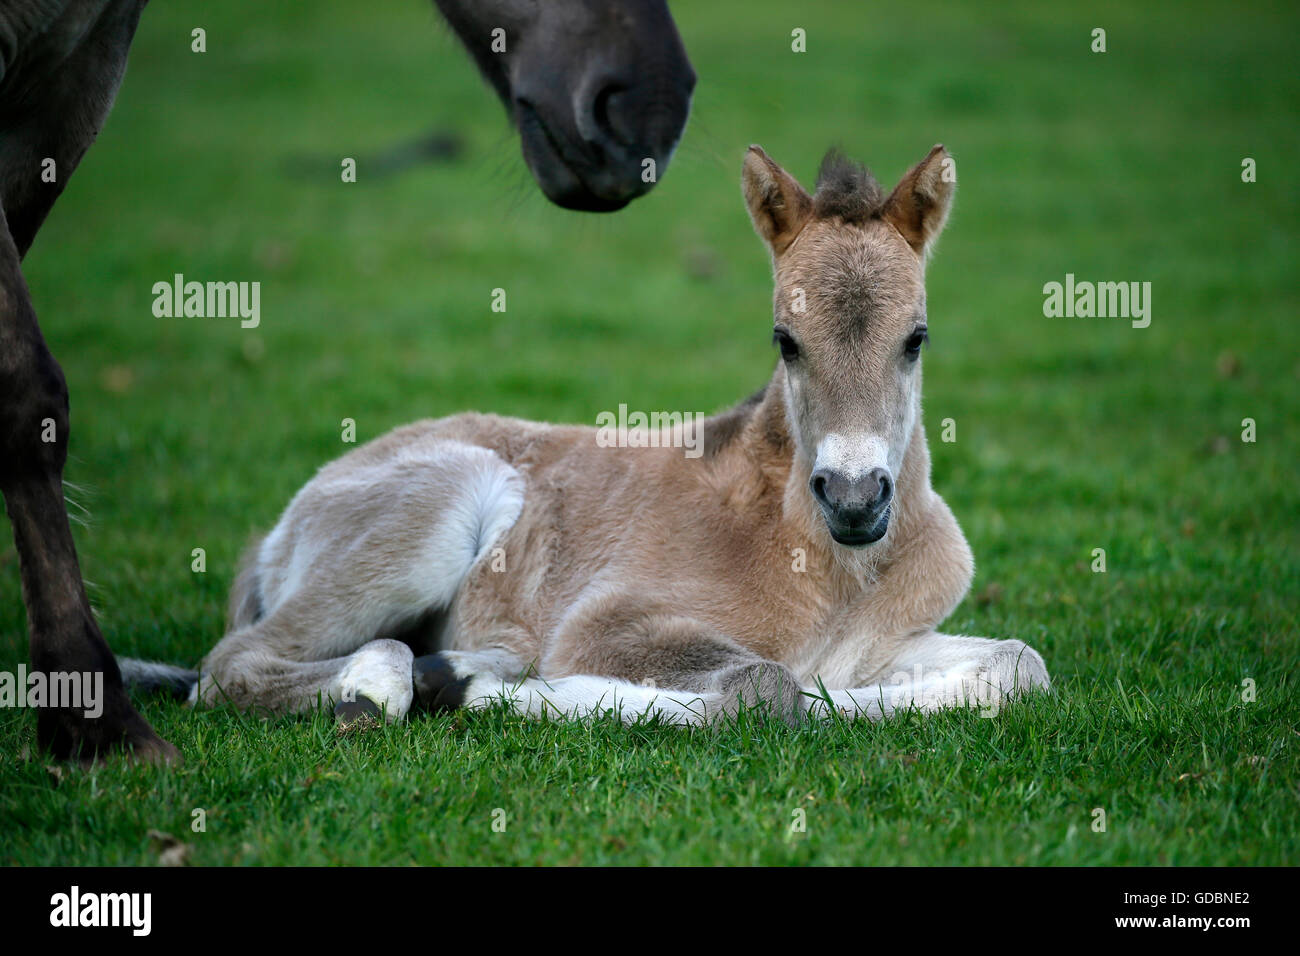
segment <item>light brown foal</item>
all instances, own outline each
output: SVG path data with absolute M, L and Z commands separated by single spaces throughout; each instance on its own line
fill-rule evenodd
M 758 147 L 750 148 L 743 166 L 743 197 L 775 265 L 774 339 L 782 355 L 768 384 L 756 396 L 704 422 L 703 454 L 684 455 L 680 433 L 606 447 L 595 429 L 468 414 L 401 427 L 324 467 L 295 497 L 273 530 L 250 553 L 233 592 L 231 630 L 206 658 L 192 698 L 290 712 L 332 700 L 345 718 L 382 704 L 391 720 L 415 708 L 480 707 L 502 699 L 525 714 L 579 717 L 612 711 L 626 720 L 652 714 L 675 723 L 701 723 L 753 706 L 792 722 L 833 709 L 854 716 L 883 717 L 903 707 L 994 706 L 1008 693 L 1050 685 L 1042 657 L 1021 641 L 947 635 L 935 630 L 969 590 L 972 554 L 948 506 L 931 488 L 929 456 L 921 416 L 921 350 L 927 336 L 924 262 L 946 219 L 955 186 L 952 161 L 938 145 L 887 196 L 863 167 L 829 154 L 812 197 Z

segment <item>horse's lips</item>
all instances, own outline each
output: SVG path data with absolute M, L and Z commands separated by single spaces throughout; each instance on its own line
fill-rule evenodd
M 605 212 L 617 211 L 627 205 L 641 191 L 636 191 L 614 198 L 601 195 L 592 189 L 578 170 L 582 164 L 573 158 L 543 119 L 533 105 L 526 100 L 520 99 L 516 101 L 516 119 L 525 160 L 539 185 L 551 201 L 564 208 L 582 211 Z

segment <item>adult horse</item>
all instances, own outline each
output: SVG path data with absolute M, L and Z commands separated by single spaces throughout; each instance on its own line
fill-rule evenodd
M 80 708 L 47 705 L 38 712 L 37 741 L 58 757 L 93 758 L 123 747 L 145 760 L 176 759 L 176 749 L 158 736 L 128 701 L 116 662 L 95 621 L 84 589 L 63 499 L 62 474 L 69 441 L 68 393 L 63 373 L 44 341 L 20 266 L 40 226 L 106 118 L 124 74 L 128 50 L 146 0 L 0 0 L 0 487 L 13 528 L 28 615 L 33 671 L 48 674 L 103 674 L 102 712 L 93 720 Z M 664 0 L 436 0 L 436 4 L 501 100 L 519 132 L 524 158 L 543 193 L 562 208 L 615 211 L 653 186 L 647 168 L 662 174 L 685 124 L 695 77 Z

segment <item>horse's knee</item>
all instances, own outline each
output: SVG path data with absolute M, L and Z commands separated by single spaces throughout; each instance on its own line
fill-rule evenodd
M 742 709 L 756 709 L 791 725 L 800 723 L 805 715 L 802 690 L 792 671 L 783 665 L 765 660 L 726 668 L 717 675 L 716 686 L 722 697 L 724 713 L 733 715 Z
M 0 359 L 0 446 L 0 483 L 60 474 L 67 455 L 69 420 L 68 390 L 62 368 L 37 334 L 36 339 L 19 342 Z

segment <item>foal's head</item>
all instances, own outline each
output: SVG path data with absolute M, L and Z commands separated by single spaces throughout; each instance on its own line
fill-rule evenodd
M 756 145 L 746 154 L 742 189 L 755 227 L 771 249 L 775 276 L 774 339 L 784 365 L 776 377 L 783 383 L 790 428 L 798 451 L 811 471 L 810 488 L 835 542 L 857 548 L 880 540 L 888 529 L 895 484 L 920 411 L 920 355 L 928 334 L 923 273 L 926 254 L 943 226 L 955 187 L 954 165 L 941 145 L 907 173 L 888 197 L 866 169 L 832 152 L 824 160 L 813 197 Z

